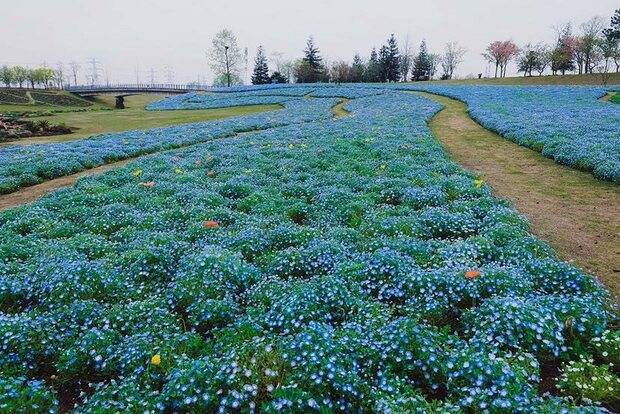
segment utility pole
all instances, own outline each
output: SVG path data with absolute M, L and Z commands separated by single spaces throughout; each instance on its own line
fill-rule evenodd
M 139 85 L 140 85 L 140 73 L 139 64 L 137 64 L 135 70 L 136 80 L 136 84 Z
M 227 84 L 229 88 L 231 85 L 231 76 L 230 72 L 228 56 L 228 52 L 229 46 L 224 46 L 225 50 L 226 71 L 227 79 Z

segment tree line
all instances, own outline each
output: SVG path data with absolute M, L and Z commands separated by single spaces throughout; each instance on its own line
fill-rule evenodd
M 605 74 L 613 71 L 620 72 L 620 9 L 617 9 L 611 19 L 610 25 L 605 28 L 605 21 L 599 17 L 594 17 L 579 26 L 578 31 L 574 31 L 570 22 L 556 28 L 556 39 L 553 45 L 542 43 L 533 44 L 529 43 L 520 48 L 510 40 L 492 42 L 486 49 L 482 57 L 495 66 L 494 77 L 505 77 L 508 63 L 512 60 L 516 60 L 517 68 L 525 76 L 533 76 L 533 72 L 541 76 L 546 70 L 550 70 L 553 75 L 571 73 L 585 74 L 598 72 Z
M 414 51 L 407 37 L 400 45 L 393 33 L 379 49 L 372 47 L 366 60 L 359 53 L 355 54 L 350 62 L 342 60 L 330 63 L 325 62 L 313 37 L 308 37 L 302 59 L 292 60 L 283 59 L 282 54 L 274 53 L 269 59 L 263 46 L 258 46 L 251 78 L 253 84 L 296 82 L 301 83 L 328 82 L 340 83 L 351 82 L 386 82 L 419 81 L 438 79 L 452 79 L 458 66 L 462 63 L 466 50 L 456 42 L 447 42 L 440 54 L 430 51 L 424 39 Z M 520 47 L 511 40 L 493 41 L 485 49 L 481 56 L 494 67 L 493 77 L 505 77 L 509 63 L 515 61 L 518 71 L 527 76 L 542 75 L 549 70 L 552 74 L 610 72 L 620 72 L 620 8 L 614 12 L 608 27 L 602 18 L 595 17 L 581 24 L 576 32 L 569 23 L 556 28 L 556 40 L 551 44 L 542 43 L 533 44 L 529 43 Z M 224 85 L 226 78 L 236 84 L 242 83 L 241 72 L 242 55 L 233 32 L 223 30 L 216 35 L 209 55 L 211 67 L 216 74 L 215 85 Z M 274 71 L 270 70 L 270 60 Z
M 251 82 L 255 84 L 290 82 L 304 83 L 327 82 L 341 83 L 358 82 L 396 82 L 413 80 L 417 81 L 433 79 L 441 66 L 441 79 L 452 79 L 457 66 L 461 63 L 466 50 L 454 42 L 448 43 L 441 55 L 432 53 L 428 50 L 425 40 L 422 41 L 416 54 L 412 54 L 410 48 L 408 40 L 400 47 L 394 34 L 391 34 L 384 44 L 378 49 L 372 48 L 366 62 L 359 53 L 353 56 L 351 63 L 344 61 L 337 61 L 327 65 L 323 60 L 320 51 L 312 36 L 308 38 L 303 54 L 303 58 L 288 64 L 288 70 L 283 74 L 277 69 L 270 76 L 266 55 L 263 47 L 259 46 L 256 57 Z
M 31 69 L 21 66 L 9 66 L 5 65 L 0 68 L 0 81 L 7 87 L 15 86 L 21 88 L 25 86 L 30 86 L 31 88 L 40 87 L 46 87 L 55 86 L 57 77 L 55 71 L 49 68 L 45 67 Z

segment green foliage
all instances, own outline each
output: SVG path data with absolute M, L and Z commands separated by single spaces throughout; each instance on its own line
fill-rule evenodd
M 593 358 L 582 357 L 578 362 L 570 361 L 563 369 L 557 384 L 558 389 L 565 395 L 575 398 L 578 402 L 593 403 L 603 403 L 612 404 L 620 402 L 620 378 L 616 374 L 612 372 L 610 365 L 595 366 Z
M 255 64 L 252 75 L 251 80 L 252 84 L 265 84 L 270 83 L 269 71 L 268 68 L 267 59 L 264 52 L 264 48 L 259 45 L 255 59 Z

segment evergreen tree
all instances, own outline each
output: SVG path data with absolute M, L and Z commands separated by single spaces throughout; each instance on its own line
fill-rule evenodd
M 367 82 L 379 82 L 381 79 L 380 75 L 381 71 L 381 64 L 377 52 L 374 47 L 371 52 L 370 56 L 364 76 L 364 80 Z
M 251 80 L 252 84 L 265 84 L 270 83 L 269 71 L 266 57 L 262 46 L 258 46 L 257 53 L 255 59 L 255 63 Z
M 400 78 L 400 55 L 398 45 L 394 34 L 391 35 L 387 42 L 386 51 L 387 52 L 385 60 L 385 80 L 389 82 L 397 82 Z
M 617 9 L 611 19 L 611 23 L 609 28 L 603 30 L 603 34 L 608 40 L 613 39 L 620 40 L 620 9 Z
M 388 81 L 388 73 L 390 62 L 389 50 L 387 46 L 383 45 L 380 49 L 379 54 L 379 81 L 384 82 Z
M 307 41 L 306 48 L 304 51 L 304 57 L 301 66 L 304 70 L 304 82 L 313 83 L 323 80 L 325 76 L 325 72 L 319 50 L 314 44 L 314 41 L 311 35 Z
M 424 40 L 421 42 L 420 49 L 418 55 L 414 58 L 412 76 L 412 81 L 418 81 L 429 80 L 432 67 L 432 64 L 430 56 L 427 50 L 427 46 Z
M 280 72 L 276 71 L 271 75 L 270 82 L 273 83 L 287 83 L 287 80 Z
M 364 82 L 365 68 L 366 70 L 364 63 L 358 53 L 353 58 L 351 69 L 351 82 Z

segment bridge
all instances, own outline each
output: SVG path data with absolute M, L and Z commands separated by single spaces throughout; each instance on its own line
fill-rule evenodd
M 124 109 L 124 97 L 133 95 L 149 93 L 162 94 L 181 94 L 193 91 L 203 91 L 214 88 L 210 86 L 194 84 L 112 84 L 108 85 L 88 85 L 66 86 L 64 90 L 83 97 L 102 95 L 114 95 L 116 98 L 116 109 Z

